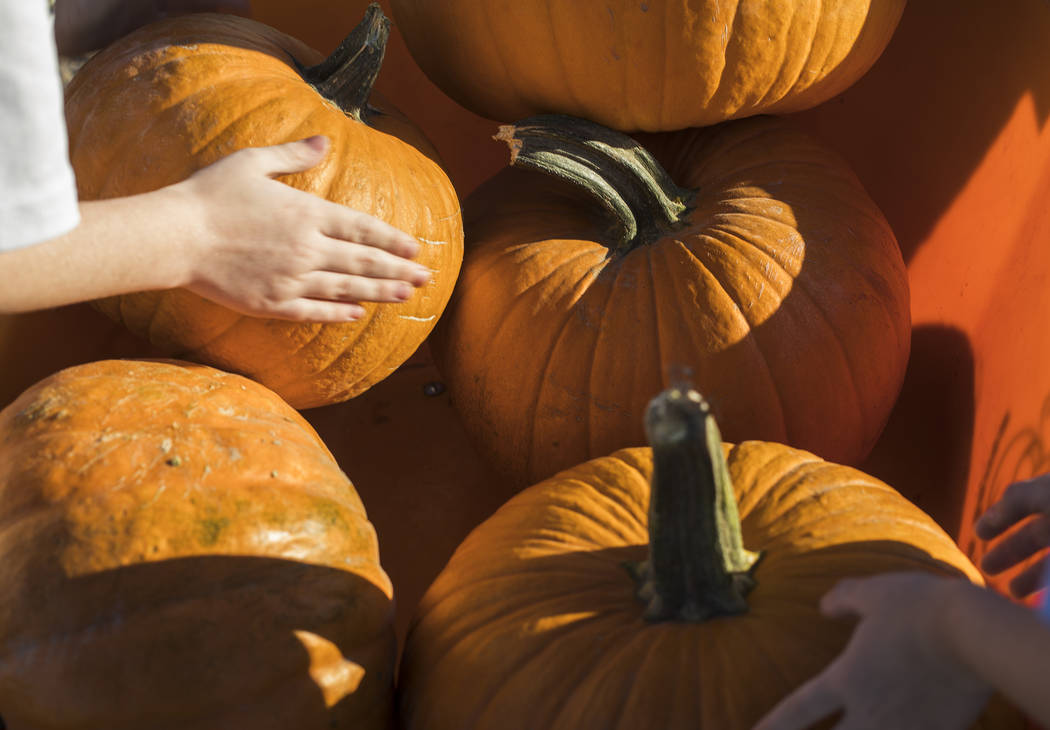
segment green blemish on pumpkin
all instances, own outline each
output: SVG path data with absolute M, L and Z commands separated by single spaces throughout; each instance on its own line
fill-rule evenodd
M 349 533 L 350 528 L 343 515 L 339 507 L 335 504 L 326 500 L 323 501 L 319 500 L 315 502 L 315 513 L 321 522 L 325 525 L 333 528 L 338 527 L 344 531 Z
M 177 455 L 175 455 L 164 462 L 169 466 L 175 467 L 180 466 L 182 462 L 181 458 Z
M 221 533 L 229 524 L 229 520 L 223 516 L 219 518 L 206 518 L 201 520 L 199 524 L 200 534 L 200 543 L 205 546 L 212 546 L 217 542 Z

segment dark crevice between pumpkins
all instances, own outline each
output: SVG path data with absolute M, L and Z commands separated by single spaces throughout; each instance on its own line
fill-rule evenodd
M 293 61 L 301 77 L 323 96 L 352 118 L 364 122 L 368 116 L 379 112 L 367 104 L 381 68 L 390 31 L 390 21 L 383 13 L 378 3 L 371 3 L 366 10 L 364 17 L 329 57 L 317 65 L 304 68 L 295 58 Z
M 634 249 L 654 242 L 688 226 L 687 216 L 694 204 L 695 192 L 678 186 L 650 153 L 631 137 L 585 119 L 564 115 L 537 115 L 511 125 L 501 126 L 494 138 L 507 143 L 511 151 L 510 164 L 544 173 L 566 181 L 583 190 L 600 205 L 609 216 L 611 224 L 607 234 L 612 243 L 609 247 L 610 256 L 622 256 Z
M 637 596 L 646 604 L 645 619 L 652 621 L 674 620 L 700 622 L 717 616 L 739 614 L 747 611 L 746 595 L 755 585 L 753 573 L 761 554 L 744 548 L 736 500 L 722 446 L 721 436 L 709 407 L 697 391 L 685 386 L 672 386 L 651 401 L 646 413 L 646 431 L 652 448 L 654 465 L 649 510 L 650 553 L 647 561 L 626 565 L 638 584 Z

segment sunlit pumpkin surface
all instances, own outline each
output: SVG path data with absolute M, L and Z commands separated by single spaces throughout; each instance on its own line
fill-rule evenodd
M 0 609 L 0 710 L 8 728 L 290 728 L 386 728 L 390 713 L 395 654 L 391 584 L 379 563 L 377 540 L 357 493 L 309 424 L 271 392 L 247 379 L 199 365 L 169 361 L 104 361 L 65 370 L 33 387 L 0 414 L 0 583 L 5 587 Z
M 295 407 L 305 408 L 348 399 L 393 372 L 428 335 L 448 300 L 463 255 L 459 200 L 424 136 L 377 96 L 364 124 L 350 117 L 301 78 L 294 65 L 310 66 L 322 60 L 319 54 L 298 41 L 254 21 L 227 15 L 200 15 L 164 21 L 131 34 L 93 58 L 68 86 L 66 105 L 71 154 L 81 199 L 108 198 L 152 190 L 184 179 L 198 169 L 238 149 L 286 142 L 322 133 L 332 140 L 326 161 L 306 172 L 282 177 L 288 184 L 372 214 L 417 237 L 424 247 L 417 260 L 434 271 L 431 282 L 404 303 L 365 304 L 366 315 L 360 322 L 337 324 L 297 323 L 244 316 L 184 290 L 131 294 L 101 301 L 101 309 L 169 354 L 245 374 L 269 386 Z
M 398 687 L 400 712 L 407 730 L 598 730 L 644 728 L 707 730 L 747 730 L 782 697 L 823 668 L 846 644 L 852 624 L 821 617 L 818 599 L 841 578 L 900 570 L 929 570 L 981 581 L 979 574 L 938 525 L 887 485 L 860 472 L 778 444 L 749 442 L 724 448 L 738 499 L 744 546 L 762 552 L 746 613 L 695 623 L 682 621 L 646 622 L 627 563 L 646 560 L 652 455 L 648 448 L 629 449 L 574 467 L 514 497 L 467 538 L 420 602 L 402 659 Z M 977 727 L 1020 728 L 1022 720 L 1010 709 L 996 705 Z
M 847 88 L 875 62 L 891 37 L 904 7 L 904 0 L 778 0 L 618 0 L 600 3 L 523 0 L 513 3 L 490 0 L 391 0 L 394 17 L 416 61 L 438 87 L 469 109 L 489 118 L 510 122 L 537 113 L 571 113 L 622 130 L 666 131 L 706 125 L 761 113 L 789 112 L 814 106 Z
M 870 451 L 897 397 L 908 356 L 910 329 L 905 269 L 892 231 L 855 176 L 838 156 L 781 121 L 768 117 L 730 122 L 711 128 L 644 137 L 644 142 L 678 185 L 696 191 L 693 206 L 682 218 L 682 228 L 621 254 L 612 251 L 607 218 L 597 215 L 584 197 L 535 173 L 506 170 L 478 189 L 464 204 L 468 251 L 454 297 L 430 341 L 456 407 L 481 452 L 521 486 L 616 448 L 644 444 L 641 415 L 649 398 L 664 386 L 676 366 L 689 369 L 698 389 L 710 399 L 727 440 L 760 439 L 791 444 L 840 462 L 855 463 Z

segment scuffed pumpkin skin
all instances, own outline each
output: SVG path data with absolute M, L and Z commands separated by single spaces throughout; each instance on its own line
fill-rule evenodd
M 376 534 L 354 489 L 310 425 L 270 391 L 242 377 L 186 362 L 113 360 L 66 369 L 37 384 L 0 413 L 0 610 L 0 707 L 8 728 L 316 728 L 388 728 L 395 654 L 391 584 L 379 563 Z
M 310 66 L 322 60 L 318 53 L 296 40 L 262 24 L 236 16 L 202 14 L 171 19 L 143 28 L 102 51 L 80 70 L 66 91 L 66 113 L 71 157 L 81 199 L 103 199 L 150 191 L 175 182 L 241 148 L 283 143 L 322 133 L 330 138 L 329 154 L 317 168 L 279 178 L 292 186 L 375 216 L 419 238 L 422 250 L 415 260 L 434 271 L 431 281 L 403 303 L 365 303 L 365 317 L 356 323 L 300 323 L 244 316 L 183 289 L 125 295 L 100 301 L 98 308 L 171 356 L 202 362 L 251 377 L 275 391 L 296 408 L 307 408 L 350 399 L 391 373 L 410 356 L 430 332 L 448 301 L 462 258 L 462 226 L 457 195 L 424 136 L 377 95 L 366 125 L 346 115 L 301 78 L 294 65 Z
M 485 117 L 508 122 L 543 112 L 580 116 L 623 131 L 670 131 L 764 113 L 786 113 L 812 107 L 835 96 L 858 80 L 881 55 L 902 16 L 905 0 L 617 0 L 599 3 L 474 0 L 390 0 L 395 19 L 415 60 L 436 85 L 465 107 Z
M 688 368 L 698 389 L 709 399 L 726 439 L 783 442 L 840 463 L 855 464 L 868 453 L 883 428 L 901 386 L 910 348 L 909 292 L 903 260 L 889 225 L 855 176 L 837 155 L 778 119 L 762 117 L 702 129 L 639 137 L 677 183 L 697 193 L 683 229 L 622 255 L 612 255 L 606 221 L 563 184 L 511 168 L 494 177 L 464 202 L 467 251 L 461 276 L 449 306 L 429 343 L 466 429 L 482 455 L 521 488 L 591 458 L 645 443 L 641 418 L 651 394 L 667 386 L 676 368 Z
M 652 458 L 650 448 L 627 449 L 574 467 L 515 496 L 464 541 L 422 599 L 409 634 L 399 670 L 398 708 L 406 730 L 606 730 L 610 728 L 663 728 L 667 730 L 748 730 L 778 701 L 822 669 L 845 647 L 853 625 L 821 616 L 818 599 L 841 578 L 904 570 L 926 570 L 982 581 L 979 573 L 935 522 L 885 484 L 861 472 L 779 444 L 748 442 L 724 447 L 739 506 L 745 547 L 762 552 L 746 613 L 697 623 L 675 621 L 648 623 L 625 563 L 645 561 L 648 549 L 648 513 Z M 1023 728 L 1019 714 L 996 701 L 976 727 Z

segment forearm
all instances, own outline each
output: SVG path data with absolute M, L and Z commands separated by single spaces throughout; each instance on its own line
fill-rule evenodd
M 1050 627 L 1031 609 L 1013 602 L 991 591 L 966 586 L 951 603 L 941 628 L 946 632 L 946 645 L 951 647 L 958 661 L 1039 723 L 1050 724 L 1050 694 L 1046 680 L 1050 673 Z
M 51 240 L 0 254 L 0 313 L 22 312 L 53 307 L 128 292 L 185 286 L 190 280 L 189 256 L 180 248 L 180 241 L 192 241 L 195 232 L 189 229 L 196 217 L 191 202 L 175 187 L 135 196 L 80 204 L 81 223 L 69 233 Z

